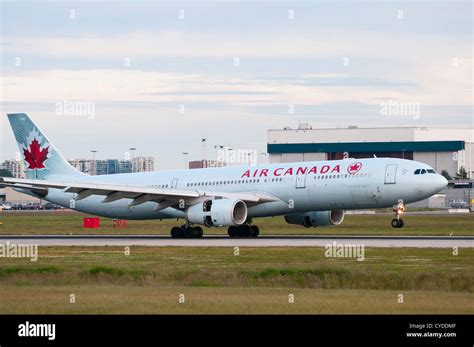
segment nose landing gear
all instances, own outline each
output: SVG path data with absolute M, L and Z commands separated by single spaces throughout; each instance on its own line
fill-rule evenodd
M 392 228 L 402 228 L 404 225 L 404 221 L 399 217 L 404 213 L 405 209 L 405 205 L 402 199 L 399 199 L 396 205 L 393 206 L 393 211 L 395 215 L 396 218 L 392 219 L 391 224 Z

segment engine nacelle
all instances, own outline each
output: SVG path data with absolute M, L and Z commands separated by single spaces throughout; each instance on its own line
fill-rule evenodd
M 199 224 L 207 226 L 235 226 L 242 225 L 247 219 L 247 206 L 243 201 L 225 198 L 220 199 L 212 199 L 190 206 L 186 211 L 186 217 L 188 221 L 195 224 Z
M 336 210 L 334 211 L 315 211 L 303 213 L 298 213 L 287 215 L 285 217 L 285 221 L 290 224 L 302 225 L 306 227 L 329 226 L 334 225 L 338 225 L 342 223 L 344 219 L 344 210 Z

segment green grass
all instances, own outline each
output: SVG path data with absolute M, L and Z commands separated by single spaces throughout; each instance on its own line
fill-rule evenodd
M 352 258 L 325 258 L 323 248 L 241 248 L 239 257 L 233 254 L 233 248 L 169 247 L 131 247 L 131 253 L 128 257 L 120 247 L 40 247 L 38 262 L 32 262 L 28 259 L 0 258 L 0 313 L 474 313 L 474 249 L 461 247 L 456 257 L 450 249 L 368 248 L 365 253 L 365 260 L 360 262 Z M 296 294 L 295 304 L 288 304 L 288 293 Z M 179 293 L 185 293 L 186 304 L 178 304 Z M 75 305 L 68 302 L 70 293 L 78 296 Z M 406 296 L 403 305 L 397 302 L 398 293 Z
M 19 288 L 11 285 L 0 285 L 1 293 L 1 313 L 10 314 L 52 313 L 57 314 L 133 314 L 269 314 L 349 314 L 372 313 L 385 314 L 389 313 L 422 314 L 426 313 L 449 314 L 473 314 L 473 298 L 471 294 L 452 292 L 411 291 L 337 290 L 266 288 L 220 288 L 168 287 L 116 286 L 106 285 L 98 287 L 93 285 L 56 287 L 45 285 Z M 180 294 L 184 294 L 185 302 L 181 304 L 177 301 Z M 404 294 L 404 303 L 398 303 L 398 294 Z M 75 303 L 69 303 L 71 293 L 75 295 Z M 289 303 L 289 294 L 294 294 L 294 303 Z
M 131 247 L 131 254 L 127 256 L 122 247 L 39 247 L 39 261 L 33 262 L 28 259 L 0 258 L 0 313 L 470 313 L 474 313 L 474 249 L 461 247 L 458 256 L 454 256 L 451 249 L 388 248 L 365 248 L 365 261 L 358 261 L 353 258 L 325 258 L 323 248 L 240 248 L 240 255 L 235 256 L 233 247 Z M 255 219 L 263 235 L 347 234 L 360 235 L 473 235 L 473 214 L 459 215 L 404 215 L 406 228 L 393 230 L 389 225 L 390 215 L 347 216 L 343 224 L 337 227 L 308 229 L 286 224 L 282 217 Z M 78 213 L 58 212 L 54 213 L 0 214 L 0 234 L 168 234 L 171 226 L 182 223 L 174 220 L 156 221 L 128 221 L 128 229 L 113 229 L 111 219 L 102 218 L 101 229 L 82 229 L 82 215 Z M 205 228 L 205 234 L 226 234 L 226 228 Z M 179 293 L 186 294 L 186 304 L 178 304 Z M 290 293 L 295 295 L 295 304 L 289 304 L 287 298 Z M 69 296 L 72 292 L 77 298 L 75 304 L 69 303 Z M 405 299 L 403 305 L 397 302 L 398 294 L 403 294 Z
M 58 268 L 54 266 L 42 266 L 33 268 L 29 267 L 17 266 L 11 266 L 13 267 L 8 267 L 0 268 L 0 278 L 5 277 L 16 274 L 52 274 L 61 272 L 62 271 Z
M 474 213 L 469 214 L 441 215 L 404 215 L 405 227 L 401 229 L 392 229 L 389 222 L 393 217 L 388 214 L 366 215 L 346 215 L 344 222 L 336 227 L 308 228 L 287 224 L 282 217 L 256 218 L 253 224 L 260 225 L 261 235 L 300 235 L 341 234 L 364 235 L 372 234 L 379 235 L 451 235 L 474 235 Z M 162 220 L 128 221 L 128 227 L 124 229 L 113 228 L 113 220 L 106 218 L 101 218 L 101 229 L 83 229 L 82 224 L 83 214 L 72 212 L 47 212 L 45 213 L 0 213 L 0 219 L 3 223 L 0 227 L 0 235 L 15 234 L 100 234 L 110 235 L 119 234 L 145 234 L 168 235 L 172 226 L 184 224 L 182 221 L 170 220 Z M 227 233 L 227 228 L 203 228 L 206 235 L 223 235 Z

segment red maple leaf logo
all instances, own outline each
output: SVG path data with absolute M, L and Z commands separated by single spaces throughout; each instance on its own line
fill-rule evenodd
M 24 153 L 25 159 L 29 165 L 28 169 L 40 169 L 44 168 L 44 162 L 47 158 L 48 151 L 49 147 L 46 147 L 41 150 L 39 142 L 34 138 L 32 142 L 29 146 L 30 150 L 24 148 Z
M 359 162 L 355 162 L 357 163 L 350 164 L 347 169 L 348 173 L 352 174 L 356 173 L 361 169 L 362 165 L 363 164 Z

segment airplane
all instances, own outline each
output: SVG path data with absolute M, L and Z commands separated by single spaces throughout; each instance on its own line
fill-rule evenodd
M 70 165 L 53 144 L 24 112 L 7 115 L 26 168 L 27 179 L 0 177 L 0 185 L 9 186 L 16 190 L 61 206 L 89 214 L 118 219 L 134 220 L 153 219 L 184 219 L 185 225 L 173 227 L 170 232 L 173 238 L 198 238 L 203 236 L 203 227 L 228 227 L 228 236 L 233 237 L 257 237 L 260 232 L 259 227 L 251 222 L 254 217 L 284 216 L 287 223 L 309 227 L 322 227 L 342 224 L 346 210 L 383 208 L 392 207 L 395 215 L 391 222 L 391 227 L 400 228 L 405 225 L 400 216 L 405 211 L 405 204 L 425 199 L 435 194 L 447 186 L 447 180 L 428 165 L 417 161 L 393 158 L 373 158 L 268 164 L 185 170 L 176 170 L 92 176 L 81 172 Z

